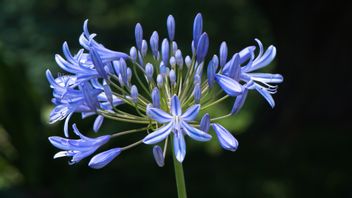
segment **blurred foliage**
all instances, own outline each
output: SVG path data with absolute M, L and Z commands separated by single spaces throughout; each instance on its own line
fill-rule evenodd
M 197 12 L 202 12 L 205 21 L 204 28 L 210 36 L 210 53 L 217 53 L 220 42 L 226 40 L 232 53 L 246 46 L 254 44 L 254 38 L 259 37 L 267 47 L 271 42 L 278 47 L 277 68 L 269 68 L 284 74 L 286 80 L 276 96 L 278 106 L 272 111 L 261 97 L 255 93 L 251 94 L 242 112 L 234 118 L 220 121 L 239 138 L 240 148 L 235 153 L 222 151 L 215 138 L 209 143 L 201 144 L 188 141 L 187 157 L 184 163 L 188 190 L 190 197 L 347 197 L 351 197 L 351 163 L 347 159 L 351 150 L 351 126 L 347 124 L 347 111 L 351 106 L 346 97 L 333 97 L 320 89 L 310 89 L 323 83 L 327 90 L 337 93 L 344 83 L 340 82 L 327 84 L 325 80 L 338 75 L 330 68 L 335 64 L 341 66 L 340 72 L 348 74 L 345 68 L 348 61 L 341 53 L 342 39 L 351 34 L 345 28 L 345 21 L 350 18 L 349 6 L 339 7 L 322 2 L 299 2 L 228 0 L 206 0 L 202 1 L 172 0 L 86 0 L 0 0 L 0 197 L 123 197 L 177 197 L 170 155 L 166 160 L 167 165 L 161 169 L 156 166 L 153 160 L 150 146 L 143 145 L 122 155 L 107 167 L 99 171 L 88 169 L 86 159 L 74 166 L 69 166 L 66 159 L 53 160 L 52 156 L 57 151 L 46 141 L 49 135 L 62 135 L 62 123 L 49 126 L 46 119 L 52 107 L 50 103 L 51 93 L 44 74 L 47 67 L 54 72 L 60 72 L 54 61 L 54 54 L 61 53 L 61 45 L 66 40 L 75 51 L 79 48 L 78 38 L 81 33 L 83 21 L 88 18 L 91 32 L 99 33 L 97 39 L 109 48 L 126 51 L 134 44 L 134 24 L 141 21 L 147 39 L 155 29 L 162 35 L 166 36 L 166 17 L 172 13 L 176 20 L 176 39 L 181 48 L 190 51 L 193 18 Z M 121 123 L 107 122 L 102 130 L 114 132 L 132 127 Z M 230 108 L 233 102 L 231 98 L 223 105 L 210 110 L 221 115 Z M 91 133 L 92 120 L 87 119 L 78 123 L 80 130 Z M 337 104 L 347 104 L 343 108 L 329 103 L 332 99 Z M 126 138 L 117 141 L 133 141 Z M 323 47 L 322 40 L 327 41 Z M 72 120 L 80 120 L 78 116 Z

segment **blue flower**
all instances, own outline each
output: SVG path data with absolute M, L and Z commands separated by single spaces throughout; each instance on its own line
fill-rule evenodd
M 64 132 L 66 137 L 68 137 L 68 124 L 71 117 L 73 113 L 82 113 L 83 118 L 96 114 L 96 110 L 99 108 L 106 110 L 110 110 L 115 106 L 119 105 L 123 103 L 123 101 L 115 96 L 112 96 L 111 93 L 107 94 L 108 88 L 104 88 L 97 80 L 92 80 L 92 85 L 87 82 L 83 83 L 78 86 L 76 84 L 77 77 L 68 75 L 59 77 L 55 79 L 54 78 L 49 70 L 47 70 L 46 73 L 47 78 L 53 91 L 53 97 L 52 101 L 56 107 L 51 111 L 49 122 L 54 123 L 58 121 L 66 118 L 64 126 Z M 104 119 L 99 115 L 94 123 L 94 130 L 98 131 Z
M 147 108 L 147 115 L 152 119 L 162 124 L 166 124 L 164 126 L 146 136 L 142 141 L 146 144 L 155 144 L 163 140 L 168 137 L 172 131 L 174 135 L 173 139 L 174 141 L 174 149 L 175 155 L 178 161 L 181 162 L 183 161 L 186 153 L 186 147 L 184 137 L 184 133 L 190 137 L 195 140 L 200 141 L 207 141 L 211 139 L 211 135 L 208 134 L 192 126 L 187 123 L 194 120 L 198 114 L 200 109 L 200 105 L 194 105 L 190 107 L 182 114 L 181 105 L 178 96 L 174 95 L 171 100 L 170 114 L 160 109 L 151 107 Z
M 277 86 L 271 85 L 271 83 L 276 84 L 281 83 L 283 79 L 282 75 L 278 74 L 262 73 L 253 73 L 253 71 L 260 69 L 268 65 L 275 58 L 276 52 L 276 48 L 273 46 L 269 46 L 269 48 L 264 52 L 262 43 L 257 39 L 256 40 L 259 46 L 259 53 L 257 57 L 254 57 L 254 53 L 255 47 L 253 46 L 247 47 L 237 54 L 235 54 L 231 60 L 225 64 L 223 69 L 222 74 L 216 74 L 217 76 L 222 75 L 227 77 L 226 84 L 223 79 L 221 82 L 217 81 L 224 91 L 229 95 L 233 96 L 237 96 L 231 112 L 233 114 L 237 113 L 243 105 L 247 96 L 248 90 L 257 90 L 267 101 L 271 107 L 275 107 L 275 102 L 271 95 L 277 93 Z M 243 91 L 236 94 L 228 90 L 232 87 L 227 81 L 231 81 L 233 85 L 234 84 L 239 85 L 238 81 L 239 82 L 244 82 L 241 85 Z M 244 66 L 240 65 L 246 62 L 248 63 Z
M 54 159 L 61 157 L 72 157 L 71 161 L 70 159 L 70 164 L 74 164 L 77 163 L 83 159 L 87 157 L 93 153 L 100 147 L 104 144 L 108 142 L 110 138 L 110 135 L 106 135 L 95 138 L 90 138 L 85 136 L 81 134 L 75 124 L 73 124 L 73 129 L 75 134 L 81 138 L 79 139 L 69 139 L 56 136 L 52 136 L 48 138 L 51 144 L 59 149 L 64 150 L 59 152 L 54 155 Z

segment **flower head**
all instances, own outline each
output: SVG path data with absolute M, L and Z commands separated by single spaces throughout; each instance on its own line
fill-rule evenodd
M 256 39 L 259 47 L 259 54 L 255 56 L 255 46 L 249 46 L 231 55 L 228 46 L 224 40 L 220 46 L 219 54 L 210 54 L 210 35 L 203 30 L 203 16 L 199 13 L 194 17 L 193 30 L 193 38 L 190 44 L 191 54 L 184 53 L 175 39 L 176 25 L 175 18 L 170 14 L 166 21 L 167 36 L 162 36 L 156 31 L 149 33 L 144 32 L 141 23 L 136 23 L 134 30 L 135 43 L 130 46 L 128 53 L 108 49 L 95 40 L 96 34 L 89 33 L 87 19 L 84 23 L 83 32 L 79 38 L 79 42 L 82 47 L 77 53 L 72 54 L 66 42 L 63 43 L 63 56 L 56 54 L 55 59 L 58 65 L 68 74 L 54 78 L 50 71 L 46 72 L 47 78 L 53 91 L 53 97 L 52 101 L 55 107 L 50 114 L 50 124 L 65 119 L 64 132 L 67 138 L 69 121 L 74 113 L 79 113 L 84 118 L 94 115 L 93 131 L 98 132 L 105 119 L 141 125 L 145 127 L 115 133 L 94 138 L 89 138 L 81 134 L 74 124 L 74 131 L 81 139 L 71 139 L 54 136 L 49 137 L 49 141 L 56 147 L 64 151 L 55 154 L 54 158 L 66 156 L 72 157 L 71 164 L 76 163 L 92 154 L 110 139 L 133 133 L 143 133 L 142 138 L 133 143 L 123 146 L 115 146 L 92 157 L 89 163 L 90 167 L 96 169 L 103 168 L 124 151 L 143 143 L 153 146 L 153 156 L 158 166 L 162 167 L 165 163 L 165 157 L 171 141 L 175 157 L 180 163 L 184 160 L 186 153 L 185 135 L 196 141 L 205 142 L 211 139 L 213 134 L 217 136 L 220 146 L 226 150 L 234 151 L 238 150 L 238 141 L 230 132 L 216 121 L 230 116 L 239 112 L 244 104 L 250 90 L 256 90 L 267 100 L 273 108 L 275 104 L 271 94 L 277 93 L 277 84 L 282 82 L 283 78 L 280 74 L 256 73 L 256 71 L 270 64 L 276 55 L 276 49 L 273 45 L 264 51 L 261 42 Z M 228 97 L 234 97 L 235 101 L 229 114 L 216 117 L 206 110 L 225 100 Z M 121 104 L 130 108 L 120 108 Z M 144 35 L 151 35 L 147 39 Z

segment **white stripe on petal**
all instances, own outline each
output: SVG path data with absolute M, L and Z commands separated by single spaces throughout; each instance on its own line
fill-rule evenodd
M 173 126 L 173 122 L 171 122 L 166 125 L 151 133 L 144 138 L 143 141 L 146 144 L 154 144 L 159 142 L 165 139 L 170 133 Z

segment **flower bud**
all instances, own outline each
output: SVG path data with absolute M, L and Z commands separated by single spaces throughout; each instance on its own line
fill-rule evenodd
M 193 27 L 193 38 L 194 46 L 197 47 L 199 39 L 200 39 L 202 33 L 203 23 L 202 15 L 199 13 L 198 13 L 195 18 L 194 20 Z
M 214 66 L 215 71 L 216 71 L 219 64 L 219 60 L 217 55 L 213 55 L 212 61 Z
M 177 43 L 174 41 L 172 43 L 172 50 L 173 54 L 177 51 L 178 47 Z
M 203 33 L 200 38 L 197 46 L 196 52 L 197 58 L 197 62 L 199 63 L 203 62 L 205 57 L 206 57 L 209 45 L 209 39 L 207 33 Z
M 171 15 L 169 15 L 167 19 L 167 28 L 170 41 L 172 41 L 174 39 L 175 31 L 175 21 L 173 16 Z
M 150 47 L 152 51 L 154 58 L 158 58 L 158 50 L 159 40 L 159 36 L 157 32 L 155 31 L 154 31 L 150 39 Z
M 160 95 L 159 91 L 157 87 L 155 87 L 152 92 L 152 99 L 153 107 L 156 108 L 160 108 Z
M 176 64 L 178 65 L 181 70 L 183 67 L 183 61 L 182 52 L 179 50 L 178 49 L 175 53 Z
M 116 74 L 117 76 L 120 72 L 120 62 L 118 61 L 113 61 L 113 66 Z
M 200 103 L 201 93 L 201 87 L 199 83 L 195 85 L 194 90 L 194 99 L 196 104 L 199 104 Z
M 131 47 L 130 52 L 130 56 L 132 61 L 135 62 L 137 58 L 137 51 L 135 47 Z
M 153 77 L 153 69 L 154 69 L 152 64 L 151 63 L 147 63 L 146 65 L 145 72 L 146 75 L 149 82 Z
M 228 52 L 228 48 L 226 42 L 222 42 L 220 48 L 220 54 L 219 52 L 220 58 L 220 66 L 222 67 L 226 64 Z
M 162 42 L 161 50 L 162 56 L 162 60 L 164 63 L 165 64 L 169 63 L 168 62 L 169 56 L 169 43 L 167 39 L 164 39 Z
M 186 56 L 185 59 L 186 66 L 189 68 L 191 66 L 192 62 L 191 58 L 188 56 Z
M 108 164 L 122 152 L 121 148 L 114 148 L 100 153 L 94 156 L 90 161 L 88 165 L 90 165 L 88 166 L 95 169 L 99 169 L 104 167 Z
M 141 50 L 143 37 L 143 30 L 141 25 L 139 24 L 141 23 L 137 23 L 135 27 L 135 33 L 136 45 L 139 50 Z
M 164 165 L 164 158 L 162 150 L 160 146 L 156 145 L 153 148 L 153 154 L 155 161 L 159 167 L 163 167 Z
M 148 41 L 144 40 L 143 39 L 141 49 L 141 53 L 143 57 L 146 56 L 148 48 L 147 42 Z
M 215 78 L 215 69 L 213 61 L 210 61 L 208 65 L 207 71 L 207 75 L 209 88 L 212 88 L 214 86 Z
M 219 124 L 215 123 L 211 124 L 211 125 L 216 133 L 217 136 L 221 146 L 225 149 L 228 150 L 232 151 L 236 151 L 238 147 L 238 142 L 229 131 Z
M 127 78 L 128 82 L 130 82 L 132 77 L 132 71 L 128 66 L 127 71 Z
M 172 56 L 170 59 L 170 64 L 172 67 L 173 68 L 174 68 L 176 64 L 176 60 L 175 57 Z
M 161 74 L 158 74 L 157 77 L 157 86 L 160 88 L 162 88 L 163 84 L 163 78 Z
M 136 86 L 134 85 L 132 85 L 131 89 L 130 93 L 131 91 L 131 97 L 133 102 L 136 103 L 137 103 L 138 99 L 138 90 Z
M 176 74 L 174 70 L 172 68 L 169 73 L 169 77 L 170 79 L 171 85 L 175 85 L 176 81 Z

